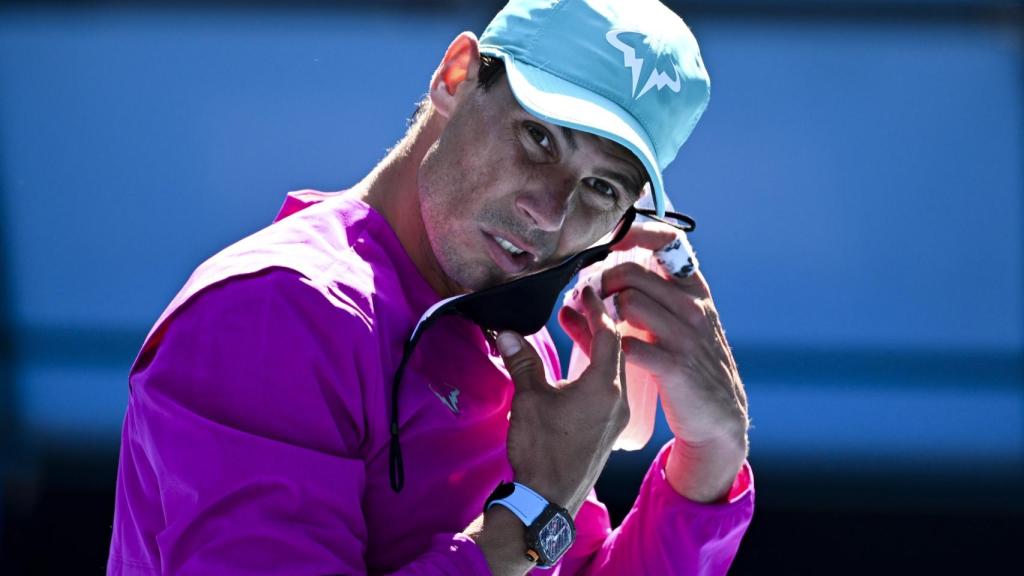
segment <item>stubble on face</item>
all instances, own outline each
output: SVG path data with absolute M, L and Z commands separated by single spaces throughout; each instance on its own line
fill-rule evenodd
M 441 135 L 424 157 L 417 174 L 417 182 L 424 237 L 422 249 L 429 254 L 450 295 L 492 287 L 520 276 L 552 266 L 596 241 L 613 227 L 625 208 L 596 215 L 592 209 L 576 204 L 582 202 L 577 194 L 568 195 L 565 225 L 557 231 L 540 229 L 516 204 L 516 197 L 528 191 L 571 191 L 577 186 L 575 169 L 538 163 L 534 152 L 527 153 L 523 143 L 523 117 L 533 119 L 517 104 L 505 79 L 501 79 L 489 91 L 475 90 L 453 113 Z M 530 247 L 537 260 L 519 274 L 510 274 L 495 263 L 488 251 L 494 248 L 485 230 L 491 234 L 506 235 Z M 606 142 L 597 147 L 608 155 Z
M 515 232 L 529 238 L 529 232 L 512 213 L 511 197 L 519 184 L 515 179 L 515 170 L 510 169 L 509 144 L 505 139 L 504 133 L 508 118 L 500 113 L 498 86 L 487 92 L 477 91 L 451 117 L 442 135 L 426 155 L 419 171 L 418 184 L 421 212 L 426 238 L 452 293 L 480 290 L 508 281 L 508 275 L 492 261 L 482 247 L 486 240 L 481 231 L 482 227 Z M 534 237 L 531 242 L 541 240 Z

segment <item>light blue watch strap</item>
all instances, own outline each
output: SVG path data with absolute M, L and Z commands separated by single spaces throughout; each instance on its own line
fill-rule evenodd
M 495 505 L 501 505 L 512 511 L 528 528 L 538 518 L 548 505 L 547 500 L 526 486 L 517 482 L 513 482 L 514 490 L 509 496 L 491 501 L 486 508 L 488 509 Z

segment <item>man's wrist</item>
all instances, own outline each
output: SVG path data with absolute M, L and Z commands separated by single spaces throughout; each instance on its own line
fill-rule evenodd
M 531 475 L 517 474 L 513 481 L 526 486 L 550 502 L 569 510 L 570 514 L 574 517 L 584 502 L 594 482 L 587 483 L 585 488 L 579 485 L 569 486 L 556 486 L 552 483 L 542 481 L 537 477 Z
M 494 506 L 479 517 L 464 533 L 475 541 L 483 552 L 492 574 L 498 576 L 523 575 L 536 565 L 526 557 L 525 550 L 526 526 L 509 510 L 500 506 Z
M 689 500 L 700 503 L 712 503 L 724 501 L 728 494 L 747 456 L 747 446 L 745 437 L 741 440 L 725 437 L 697 445 L 688 444 L 678 439 L 674 439 L 665 463 L 665 473 L 666 479 L 676 492 Z

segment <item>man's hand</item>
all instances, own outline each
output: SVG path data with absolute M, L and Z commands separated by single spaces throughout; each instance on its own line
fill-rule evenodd
M 539 357 L 531 345 L 513 332 L 499 334 L 498 343 L 506 366 L 515 385 L 507 443 L 509 459 L 517 481 L 530 487 L 553 502 L 563 506 L 575 515 L 600 474 L 616 439 L 629 419 L 623 356 L 620 337 L 602 303 L 593 290 L 587 289 L 583 296 L 586 315 L 579 315 L 592 336 L 589 342 L 591 358 L 595 359 L 575 381 L 548 382 Z
M 676 439 L 666 467 L 669 482 L 684 496 L 697 501 L 715 501 L 726 494 L 746 456 L 748 419 L 746 395 L 707 284 L 699 270 L 689 278 L 673 278 L 660 271 L 652 271 L 634 263 L 624 263 L 606 270 L 602 279 L 602 291 L 606 296 L 614 294 L 619 318 L 649 334 L 645 340 L 633 337 L 623 337 L 622 344 L 627 361 L 650 372 L 658 385 L 664 411 Z M 675 230 L 663 224 L 646 223 L 635 227 L 614 249 L 623 250 L 638 246 L 654 250 L 660 249 L 675 238 Z M 559 315 L 562 325 L 577 343 L 585 345 L 591 337 L 588 326 L 576 311 L 564 307 Z
M 498 345 L 515 386 L 507 443 L 508 455 L 516 481 L 526 485 L 557 505 L 563 506 L 575 517 L 601 472 L 616 439 L 629 420 L 624 370 L 625 362 L 619 335 L 599 298 L 589 287 L 582 296 L 586 313 L 578 316 L 587 326 L 591 357 L 597 359 L 574 381 L 548 382 L 540 357 L 531 345 L 516 333 L 504 332 L 498 336 Z M 525 556 L 525 530 L 518 518 L 501 506 L 495 506 L 476 519 L 464 532 L 476 541 L 486 557 L 491 573 L 497 576 L 521 576 L 534 566 Z

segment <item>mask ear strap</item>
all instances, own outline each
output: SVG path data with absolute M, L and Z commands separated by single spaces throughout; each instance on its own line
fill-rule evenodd
M 605 246 L 610 248 L 610 247 L 616 244 L 624 238 L 629 231 L 636 217 L 637 213 L 643 213 L 641 210 L 631 206 L 622 217 L 619 227 L 610 241 Z
M 696 227 L 696 223 L 695 219 L 683 213 L 668 211 L 665 212 L 665 216 L 681 221 L 684 225 L 675 223 L 658 216 L 655 210 L 643 208 L 632 208 L 635 212 L 653 220 L 663 223 L 688 233 L 693 232 Z

